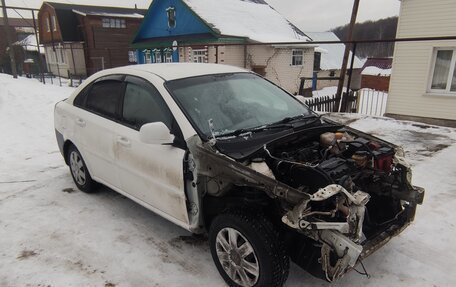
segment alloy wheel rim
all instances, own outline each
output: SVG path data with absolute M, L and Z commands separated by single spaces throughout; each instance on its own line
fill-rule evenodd
M 220 230 L 216 237 L 216 251 L 219 261 L 229 278 L 239 285 L 245 287 L 250 287 L 255 285 L 259 278 L 259 263 L 252 245 L 240 232 L 235 229 L 227 227 Z
M 76 182 L 81 186 L 85 184 L 86 180 L 86 174 L 84 166 L 82 159 L 79 154 L 75 151 L 72 151 L 70 155 L 70 165 L 71 171 Z

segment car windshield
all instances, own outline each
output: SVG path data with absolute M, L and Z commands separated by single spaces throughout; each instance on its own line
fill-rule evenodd
M 313 115 L 312 111 L 292 96 L 268 81 L 254 74 L 248 73 L 233 73 L 227 74 L 209 75 L 170 81 L 166 85 L 175 99 L 199 131 L 209 138 L 213 136 L 223 136 L 238 131 L 259 128 L 293 118 Z

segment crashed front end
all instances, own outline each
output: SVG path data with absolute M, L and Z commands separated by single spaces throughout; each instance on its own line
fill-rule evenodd
M 385 244 L 393 237 L 397 235 L 413 221 L 417 205 L 423 202 L 424 190 L 411 184 L 411 171 L 401 148 L 353 129 L 332 124 L 328 124 L 288 135 L 265 144 L 260 148 L 235 159 L 226 152 L 221 144 L 217 147 L 217 143 L 201 142 L 195 139 L 189 146 L 195 162 L 195 170 L 200 194 L 223 198 L 235 190 L 245 190 L 254 189 L 263 193 L 280 208 L 276 215 L 287 229 L 292 231 L 298 235 L 287 242 L 293 261 L 314 275 L 329 281 L 337 280 L 354 267 L 363 259 Z

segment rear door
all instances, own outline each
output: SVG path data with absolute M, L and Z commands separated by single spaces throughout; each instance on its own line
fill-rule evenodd
M 139 130 L 143 124 L 155 122 L 163 122 L 176 137 L 181 137 L 181 133 L 171 112 L 157 89 L 149 82 L 138 77 L 127 76 L 125 80 L 125 91 L 122 103 L 122 126 L 117 129 L 115 135 L 115 153 L 122 190 L 153 207 L 156 212 L 176 222 L 188 224 L 188 219 L 184 189 L 183 164 L 185 149 L 171 145 L 151 144 L 145 144 L 139 140 Z
M 114 131 L 118 128 L 119 124 L 121 104 L 121 98 L 123 94 L 124 84 L 122 75 L 114 75 L 101 78 L 95 81 L 89 88 L 87 93 L 83 94 L 81 99 L 75 98 L 75 105 L 79 105 L 82 109 L 75 118 L 75 136 L 77 137 L 78 147 L 81 151 L 84 159 L 90 170 L 92 177 L 114 187 L 120 187 L 120 181 L 116 175 L 115 154 L 115 144 Z

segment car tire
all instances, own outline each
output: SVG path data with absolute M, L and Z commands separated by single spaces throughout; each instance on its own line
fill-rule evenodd
M 71 174 L 74 182 L 78 188 L 80 190 L 87 193 L 93 193 L 96 188 L 96 184 L 91 177 L 86 165 L 80 153 L 77 148 L 73 145 L 71 145 L 68 150 L 67 155 L 67 161 L 69 165 Z
M 254 286 L 259 287 L 266 286 L 270 287 L 283 286 L 288 277 L 290 261 L 283 242 L 273 224 L 266 219 L 261 213 L 255 214 L 242 211 L 229 211 L 231 212 L 221 214 L 214 219 L 210 227 L 209 236 L 209 240 L 212 257 L 219 272 L 228 285 L 234 287 L 241 287 Z

